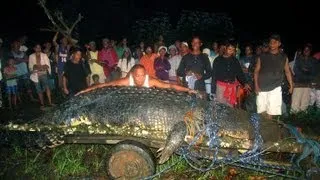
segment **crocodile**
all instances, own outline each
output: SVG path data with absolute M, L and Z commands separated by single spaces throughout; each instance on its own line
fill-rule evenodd
M 218 135 L 222 138 L 220 146 L 225 148 L 248 149 L 252 147 L 254 136 L 254 130 L 249 121 L 249 114 L 242 111 L 230 108 L 216 102 L 210 102 L 194 96 L 187 93 L 166 89 L 135 87 L 104 87 L 73 97 L 49 112 L 29 123 L 21 124 L 8 123 L 4 128 L 17 131 L 25 131 L 36 134 L 37 131 L 45 133 L 36 137 L 36 141 L 29 141 L 44 147 L 53 147 L 64 143 L 63 137 L 72 134 L 99 134 L 118 135 L 126 137 L 136 137 L 146 139 L 151 139 L 160 140 L 165 142 L 163 146 L 159 148 L 159 164 L 166 162 L 170 157 L 183 143 L 192 141 L 196 133 L 205 127 L 211 121 L 216 121 L 219 128 Z M 263 121 L 262 126 L 268 126 L 267 130 L 261 132 L 263 137 L 271 143 L 277 142 L 280 136 L 279 125 L 268 121 Z M 294 143 L 291 143 L 285 147 L 277 147 L 277 150 L 286 149 L 293 151 L 292 147 L 296 147 Z M 209 140 L 204 138 L 200 144 L 208 146 Z M 210 119 L 206 118 L 208 108 L 210 108 Z M 270 130 L 276 133 L 270 134 Z

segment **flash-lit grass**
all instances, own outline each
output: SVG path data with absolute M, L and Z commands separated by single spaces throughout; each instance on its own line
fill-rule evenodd
M 18 147 L 11 148 L 9 153 L 5 162 L 5 168 L 1 168 L 0 179 L 8 179 L 3 177 L 7 177 L 14 172 L 14 177 L 26 179 L 30 178 L 33 179 L 67 179 L 71 177 L 105 177 L 106 173 L 105 164 L 108 153 L 111 146 L 101 145 L 79 145 L 76 144 L 72 145 L 64 145 L 48 151 L 32 151 Z M 216 179 L 224 179 L 228 174 L 231 167 L 229 166 L 222 166 L 216 169 L 205 172 L 196 171 L 190 167 L 184 159 L 177 155 L 173 155 L 165 164 L 157 166 L 157 173 L 162 172 L 161 176 L 158 176 L 154 179 L 193 179 L 197 180 Z M 234 177 L 237 179 L 248 179 L 251 177 L 256 177 L 272 179 L 285 179 L 282 178 L 235 167 L 237 173 Z

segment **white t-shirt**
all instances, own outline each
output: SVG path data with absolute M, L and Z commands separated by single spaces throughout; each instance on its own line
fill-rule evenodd
M 120 59 L 118 62 L 118 65 L 117 65 L 121 70 L 122 74 L 122 78 L 123 77 L 127 76 L 127 74 L 135 64 L 135 62 L 134 58 L 131 58 L 129 63 L 127 63 L 127 59 L 126 58 L 122 58 L 124 59 Z

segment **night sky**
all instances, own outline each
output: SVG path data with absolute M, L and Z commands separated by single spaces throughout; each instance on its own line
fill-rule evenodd
M 223 12 L 228 14 L 232 19 L 236 32 L 236 38 L 242 41 L 250 41 L 265 38 L 271 33 L 279 33 L 282 37 L 285 49 L 290 48 L 291 51 L 300 45 L 306 42 L 312 42 L 317 51 L 320 38 L 319 34 L 319 30 L 316 25 L 320 18 L 315 2 L 302 1 L 296 2 L 285 0 L 281 1 L 254 1 L 256 2 L 231 1 L 197 0 L 192 3 L 180 0 L 175 1 L 163 0 L 154 1 L 138 0 L 67 0 L 47 0 L 51 6 L 60 7 L 63 3 L 65 7 L 76 7 L 68 10 L 82 13 L 85 17 L 83 24 L 90 24 L 90 29 L 95 30 L 96 34 L 92 34 L 92 38 L 114 35 L 114 39 L 124 35 L 136 19 L 149 16 L 156 11 L 163 11 L 169 13 L 173 22 L 177 21 L 180 11 L 184 9 L 191 10 L 201 10 L 211 12 Z M 1 0 L 1 27 L 0 34 L 3 39 L 11 39 L 16 36 L 26 34 L 32 39 L 36 41 L 40 41 L 44 38 L 51 39 L 52 33 L 39 32 L 39 28 L 48 26 L 48 22 L 47 18 L 43 11 L 37 3 L 37 0 L 10 0 L 5 3 Z M 9 9 L 10 13 L 3 11 Z M 80 28 L 84 28 L 80 24 Z

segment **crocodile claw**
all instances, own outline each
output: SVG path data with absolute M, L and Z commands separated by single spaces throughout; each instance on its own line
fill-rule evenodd
M 162 146 L 164 147 L 160 147 L 157 151 L 158 154 L 160 152 L 166 147 Z
M 169 148 L 164 148 L 158 155 L 159 160 L 158 163 L 161 164 L 165 163 L 168 159 L 169 161 L 169 159 L 174 152 L 175 151 Z

